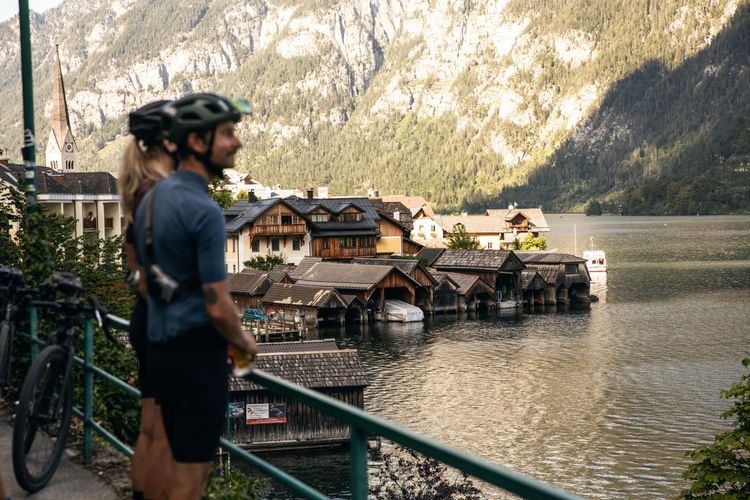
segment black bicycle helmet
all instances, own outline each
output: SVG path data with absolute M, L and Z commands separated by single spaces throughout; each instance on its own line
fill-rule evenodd
M 186 96 L 165 106 L 163 111 L 165 118 L 165 127 L 167 131 L 167 138 L 179 146 L 183 146 L 189 132 L 211 130 L 221 123 L 228 121 L 239 122 L 243 113 L 227 98 L 216 94 L 208 93 L 198 93 Z
M 161 144 L 166 135 L 163 118 L 163 110 L 166 105 L 172 102 L 167 100 L 158 100 L 147 104 L 129 114 L 129 132 L 139 140 L 143 142 L 146 146 L 157 145 Z

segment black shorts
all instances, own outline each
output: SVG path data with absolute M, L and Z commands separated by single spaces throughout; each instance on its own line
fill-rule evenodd
M 149 343 L 149 368 L 156 392 L 156 401 L 160 404 L 166 433 L 175 461 L 185 463 L 209 462 L 213 460 L 222 433 L 226 426 L 228 395 L 227 342 L 211 327 L 205 326 L 162 344 Z
M 129 325 L 128 334 L 130 342 L 135 352 L 138 364 L 138 379 L 137 386 L 141 392 L 141 398 L 150 398 L 154 397 L 154 390 L 149 374 L 147 357 L 148 355 L 148 338 L 147 334 L 148 322 L 148 311 L 147 302 L 140 297 L 133 308 Z

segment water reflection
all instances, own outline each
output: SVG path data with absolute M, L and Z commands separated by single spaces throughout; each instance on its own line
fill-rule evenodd
M 587 311 L 560 311 L 553 307 L 530 315 L 512 311 L 477 314 L 433 316 L 422 324 L 353 326 L 321 332 L 321 337 L 333 336 L 358 347 L 370 384 L 365 393 L 367 410 L 464 450 L 592 498 L 674 498 L 683 486 L 681 474 L 687 464 L 684 452 L 706 442 L 728 425 L 717 416 L 728 406 L 718 392 L 739 378 L 741 358 L 749 354 L 750 336 L 746 311 L 750 288 L 750 217 L 731 217 L 731 232 L 714 230 L 727 218 L 666 218 L 551 216 L 550 247 L 572 246 L 573 223 L 581 242 L 595 235 L 598 248 L 605 250 L 611 267 L 605 281 L 593 280 L 591 290 L 601 298 Z M 308 454 L 298 471 L 319 480 L 321 469 L 336 470 L 341 479 L 327 484 L 325 492 L 347 498 L 347 462 Z M 502 496 L 491 488 L 485 487 L 487 496 Z M 721 247 L 707 243 L 722 240 Z

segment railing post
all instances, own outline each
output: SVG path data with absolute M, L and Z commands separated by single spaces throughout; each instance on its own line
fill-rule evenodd
M 93 451 L 92 447 L 93 443 L 93 430 L 92 426 L 93 408 L 93 359 L 94 337 L 93 321 L 90 317 L 85 320 L 84 357 L 84 407 L 83 411 L 84 421 L 83 457 L 86 462 L 92 460 Z
M 368 455 L 368 449 L 367 432 L 358 426 L 351 425 L 350 430 L 351 482 L 352 500 L 366 500 L 368 496 L 368 479 L 367 475 Z
M 36 359 L 38 352 L 37 340 L 38 336 L 38 309 L 35 307 L 30 307 L 30 326 L 29 333 L 31 341 L 31 360 L 32 362 Z

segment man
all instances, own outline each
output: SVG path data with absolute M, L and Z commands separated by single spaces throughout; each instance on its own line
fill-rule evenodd
M 208 195 L 208 185 L 211 179 L 222 175 L 223 169 L 234 167 L 235 156 L 241 145 L 235 134 L 235 126 L 242 116 L 226 98 L 212 94 L 194 94 L 176 101 L 164 108 L 165 124 L 169 140 L 177 145 L 180 162 L 178 172 L 156 185 L 139 206 L 136 217 L 135 234 L 139 259 L 146 271 L 149 291 L 149 369 L 153 379 L 157 402 L 161 404 L 164 424 L 173 457 L 173 475 L 169 495 L 170 499 L 197 499 L 202 497 L 225 420 L 228 395 L 227 342 L 252 361 L 259 350 L 253 338 L 242 333 L 239 314 L 228 292 L 224 259 L 226 237 L 223 214 Z

